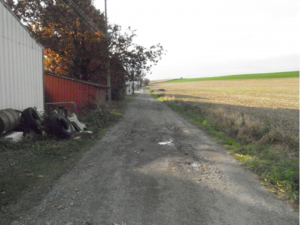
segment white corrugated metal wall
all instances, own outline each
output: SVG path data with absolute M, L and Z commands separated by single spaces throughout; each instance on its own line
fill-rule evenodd
M 36 107 L 40 109 L 44 109 L 44 88 L 43 65 L 43 47 L 32 37 L 30 35 L 28 31 L 5 5 L 5 3 L 1 0 L 0 1 L 0 110 L 8 108 L 22 110 L 29 107 Z

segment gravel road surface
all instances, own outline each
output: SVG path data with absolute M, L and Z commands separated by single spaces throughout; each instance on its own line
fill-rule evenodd
M 259 182 L 254 174 L 245 170 L 229 155 L 227 151 L 210 139 L 200 130 L 187 122 L 166 106 L 152 98 L 144 89 L 131 103 L 123 119 L 115 126 L 109 130 L 106 134 L 91 150 L 86 153 L 73 170 L 61 177 L 41 203 L 11 225 L 159 225 L 282 225 L 299 224 L 298 214 L 285 202 L 275 199 L 275 195 L 267 192 Z

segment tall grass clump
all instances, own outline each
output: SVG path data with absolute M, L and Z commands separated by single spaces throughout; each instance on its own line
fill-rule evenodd
M 113 115 L 111 109 L 111 107 L 106 103 L 100 103 L 96 105 L 94 110 L 90 111 L 89 113 L 82 117 L 83 120 L 88 123 L 93 125 L 94 126 L 98 127 L 102 127 L 107 124 L 113 119 Z

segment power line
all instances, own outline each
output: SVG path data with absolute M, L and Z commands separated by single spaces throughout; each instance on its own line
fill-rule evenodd
M 81 11 L 72 0 L 68 0 L 73 6 L 72 8 L 71 6 L 66 4 L 64 1 L 65 0 L 60 0 L 60 2 L 61 2 L 67 7 L 71 9 L 73 13 L 81 19 L 82 19 L 83 22 L 90 28 L 95 32 L 100 31 L 98 27 Z M 75 13 L 78 12 L 79 14 Z
M 81 9 L 77 7 L 77 5 L 71 0 L 67 0 L 75 7 L 75 11 L 77 9 L 78 12 L 92 25 L 95 29 L 99 30 L 97 26 L 91 21 L 92 20 L 88 18 L 90 17 L 87 17 Z
M 59 1 L 61 2 L 67 7 L 71 9 L 73 13 L 81 19 L 85 19 L 81 17 L 73 10 L 74 9 L 68 6 L 70 5 L 68 5 L 62 0 Z M 85 20 L 83 20 L 84 23 L 95 32 L 97 32 L 97 30 L 96 30 L 87 23 L 86 24 Z

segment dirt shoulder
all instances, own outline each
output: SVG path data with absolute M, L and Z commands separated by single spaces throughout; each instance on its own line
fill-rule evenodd
M 128 109 L 123 119 L 115 126 L 109 130 L 106 134 L 90 151 L 86 153 L 73 170 L 61 177 L 39 205 L 12 223 L 12 225 L 35 224 L 71 224 L 75 225 L 88 224 L 104 225 L 113 224 L 139 224 L 143 225 L 164 224 L 180 225 L 185 224 L 203 224 L 260 225 L 299 224 L 298 214 L 286 203 L 278 200 L 262 186 L 251 172 L 245 170 L 222 148 L 210 139 L 205 133 L 191 125 L 162 103 L 158 102 L 143 90 L 139 96 L 129 104 Z

